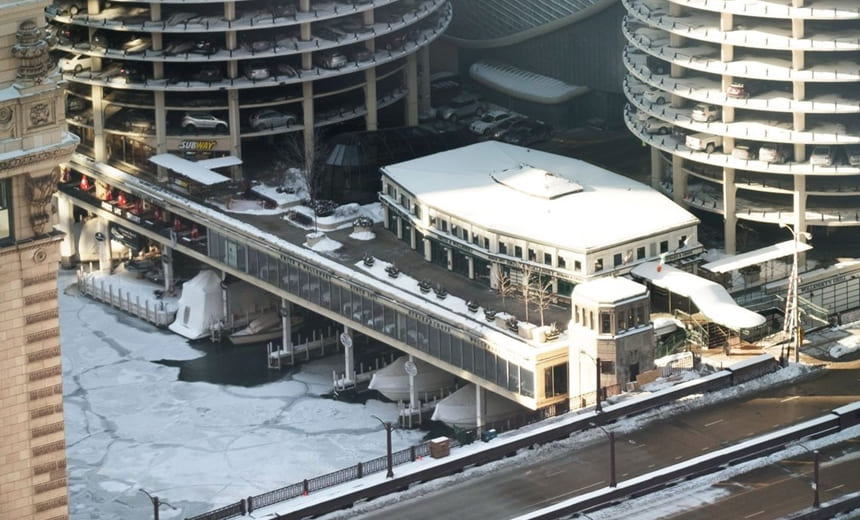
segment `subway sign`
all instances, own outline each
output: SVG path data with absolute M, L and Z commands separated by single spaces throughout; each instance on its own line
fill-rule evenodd
M 178 148 L 179 150 L 188 151 L 201 151 L 199 152 L 213 151 L 217 143 L 215 140 L 204 140 L 200 141 L 180 141 Z

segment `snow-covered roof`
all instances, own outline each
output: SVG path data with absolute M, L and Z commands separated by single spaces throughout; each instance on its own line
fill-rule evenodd
M 618 302 L 636 297 L 647 293 L 647 288 L 641 284 L 625 278 L 613 277 L 606 277 L 582 283 L 573 288 L 573 296 L 587 299 L 599 303 L 611 303 Z
M 588 87 L 571 85 L 559 79 L 528 71 L 510 65 L 486 62 L 477 62 L 472 64 L 469 70 L 470 75 L 475 81 L 493 89 L 519 99 L 545 104 L 557 104 L 589 92 Z
M 795 241 L 791 240 L 771 245 L 745 253 L 736 255 L 728 256 L 712 262 L 702 265 L 703 268 L 715 273 L 724 273 L 740 269 L 744 267 L 761 263 L 793 254 L 795 246 Z M 809 244 L 797 241 L 797 252 L 803 252 L 813 249 Z
M 658 192 L 643 184 L 580 160 L 494 141 L 487 141 L 383 167 L 383 173 L 426 205 L 488 230 L 512 237 L 526 237 L 531 241 L 550 245 L 574 252 L 592 251 L 664 233 L 671 229 L 696 226 L 699 221 L 696 217 Z M 505 172 L 522 171 L 523 165 L 565 179 L 582 187 L 581 191 L 549 199 L 531 195 L 493 180 Z
M 633 276 L 646 279 L 658 287 L 664 288 L 676 294 L 689 298 L 698 307 L 699 311 L 712 321 L 734 330 L 754 328 L 765 323 L 766 319 L 759 314 L 739 306 L 722 286 L 714 282 L 680 270 L 668 265 L 664 265 L 658 270 L 659 262 L 647 262 L 634 267 L 632 271 Z
M 210 168 L 229 166 L 236 164 L 241 164 L 241 160 L 237 158 L 233 157 L 236 162 L 228 160 L 229 158 L 221 158 L 209 159 L 197 162 L 190 161 L 172 154 L 165 153 L 156 155 L 150 157 L 149 161 L 157 165 L 168 169 L 178 174 L 186 177 L 200 184 L 208 186 L 230 181 L 230 178 L 215 172 Z

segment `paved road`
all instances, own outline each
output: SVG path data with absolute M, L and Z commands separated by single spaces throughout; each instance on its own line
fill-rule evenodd
M 798 383 L 765 391 L 751 397 L 738 399 L 681 415 L 658 420 L 642 430 L 616 434 L 617 475 L 619 482 L 736 442 L 821 415 L 836 407 L 856 401 L 860 382 L 860 362 L 854 362 Z M 510 518 L 607 485 L 609 478 L 609 455 L 606 441 L 588 443 L 567 453 L 554 451 L 550 460 L 537 460 L 533 463 L 496 469 L 489 474 L 478 476 L 359 517 L 366 520 L 395 518 L 426 519 L 452 518 L 463 519 L 495 519 Z M 850 465 L 855 473 L 860 470 L 860 461 L 855 459 Z M 733 514 L 728 516 L 716 515 L 711 518 L 744 518 Z

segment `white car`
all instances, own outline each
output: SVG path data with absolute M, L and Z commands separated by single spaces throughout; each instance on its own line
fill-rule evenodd
M 651 134 L 659 134 L 664 135 L 668 134 L 672 131 L 673 127 L 671 123 L 652 117 L 647 119 L 644 123 L 644 129 L 646 133 Z
M 480 135 L 485 135 L 490 134 L 497 125 L 513 116 L 513 114 L 509 112 L 498 110 L 490 110 L 479 119 L 471 123 L 469 129 L 473 132 Z
M 654 87 L 648 87 L 643 93 L 643 97 L 646 102 L 652 103 L 661 105 L 667 103 L 670 99 L 671 96 L 666 92 L 661 90 Z
M 834 149 L 830 146 L 815 146 L 812 151 L 809 157 L 809 164 L 817 166 L 832 166 L 834 161 Z
M 183 118 L 181 125 L 187 131 L 197 131 L 201 129 L 212 129 L 223 132 L 228 130 L 228 123 L 224 120 L 217 117 L 210 113 L 202 112 L 187 112 Z
M 264 109 L 253 114 L 249 119 L 251 127 L 256 131 L 291 125 L 297 121 L 295 115 L 282 113 L 275 110 L 268 109 Z
M 91 69 L 92 65 L 92 58 L 89 56 L 79 54 L 68 58 L 62 58 L 58 61 L 58 65 L 61 72 L 71 72 L 78 73 L 85 69 Z

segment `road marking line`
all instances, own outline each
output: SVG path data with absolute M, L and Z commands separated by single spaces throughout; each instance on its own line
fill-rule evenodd
M 840 485 L 835 486 L 825 490 L 825 492 L 830 492 L 841 488 L 844 487 L 844 484 L 840 484 Z
M 718 420 L 707 423 L 704 425 L 706 428 L 720 423 L 723 422 L 723 419 L 718 419 Z
M 761 514 L 765 512 L 766 511 L 762 510 L 755 513 L 746 516 L 743 518 L 752 518 Z
M 784 403 L 789 401 L 794 400 L 799 398 L 799 396 L 794 396 L 783 399 L 779 402 Z

